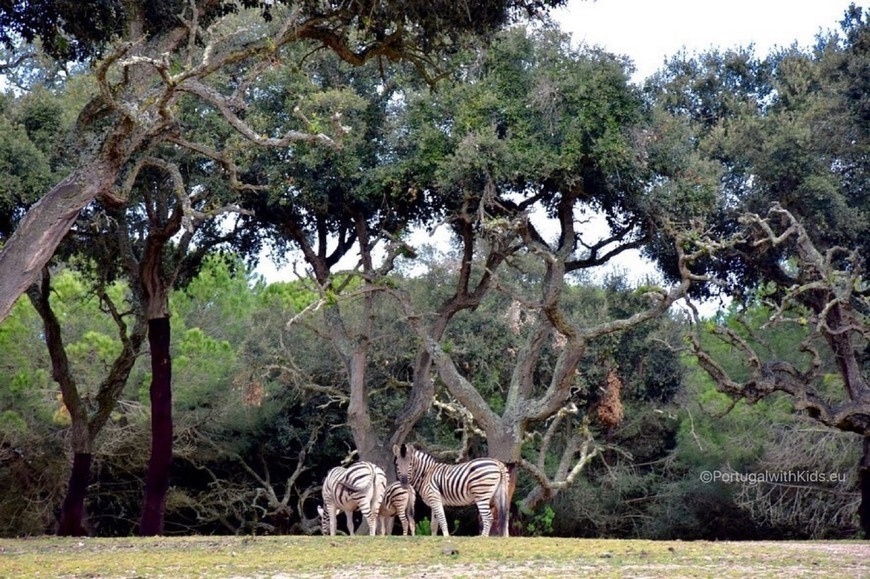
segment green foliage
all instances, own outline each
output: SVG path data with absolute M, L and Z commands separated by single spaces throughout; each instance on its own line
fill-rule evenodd
M 5 95 L 0 110 L 0 242 L 4 241 L 11 233 L 26 209 L 34 203 L 66 173 L 58 157 L 60 139 L 71 120 L 67 107 L 76 101 L 75 93 L 69 98 L 56 95 L 42 88 L 37 88 L 27 93 L 17 96 Z
M 54 401 L 49 393 L 54 390 L 44 344 L 41 340 L 42 327 L 38 316 L 25 298 L 17 301 L 10 315 L 0 326 L 0 412 L 9 413 L 9 422 L 5 422 L 16 432 L 20 431 L 19 419 L 25 421 L 27 431 L 42 422 L 48 422 L 54 410 Z M 6 433 L 0 432 L 1 439 Z M 12 420 L 14 414 L 18 419 Z
M 427 536 L 431 535 L 431 520 L 427 517 L 425 517 L 416 521 L 415 532 L 417 536 Z
M 25 127 L 12 125 L 7 118 L 3 118 L 3 138 L 0 142 L 0 155 L 2 174 L 3 178 L 0 185 L 5 192 L 15 192 L 25 198 L 33 199 L 38 192 L 42 192 L 50 184 L 52 178 L 45 155 L 36 144 L 31 141 Z
M 553 536 L 553 524 L 556 514 L 551 505 L 545 505 L 540 511 L 536 513 L 526 522 L 525 531 L 528 536 Z
M 100 364 L 107 368 L 120 351 L 121 346 L 117 341 L 116 337 L 93 331 L 88 331 L 82 337 L 82 339 L 74 343 L 70 343 L 67 348 L 68 354 L 87 359 L 89 363 Z
M 593 463 L 584 472 L 584 478 L 549 502 L 556 513 L 553 532 L 558 535 L 626 537 L 727 539 L 853 537 L 856 532 L 856 521 L 841 514 L 853 512 L 855 496 L 854 464 L 860 452 L 860 441 L 854 437 L 809 427 L 805 420 L 794 416 L 792 402 L 784 396 L 768 397 L 751 405 L 734 401 L 717 390 L 710 377 L 689 358 L 685 358 L 685 379 L 672 405 L 628 403 L 625 422 L 608 437 L 608 442 L 621 452 L 606 451 L 603 463 Z M 815 485 L 744 484 L 723 479 L 721 475 L 735 473 L 759 477 L 811 472 L 842 473 L 845 480 Z
M 22 207 L 34 202 L 43 191 L 51 184 L 52 178 L 48 161 L 45 156 L 29 138 L 25 129 L 4 115 L 0 119 L 0 241 L 12 234 L 13 227 L 19 216 Z
M 842 33 L 821 35 L 810 51 L 793 45 L 760 59 L 751 50 L 713 51 L 697 56 L 677 55 L 647 86 L 651 101 L 661 109 L 663 126 L 683 133 L 682 138 L 666 141 L 681 164 L 696 159 L 709 167 L 708 175 L 722 174 L 714 190 L 717 200 L 706 209 L 691 204 L 694 218 L 700 218 L 719 235 L 734 232 L 738 215 L 746 211 L 764 214 L 775 201 L 803 222 L 812 239 L 822 251 L 835 246 L 861 250 L 862 259 L 867 260 L 868 210 L 866 153 L 870 137 L 865 109 L 860 97 L 870 59 L 867 38 L 870 33 L 865 10 L 853 5 L 847 9 Z M 755 289 L 772 280 L 781 294 L 791 282 L 782 282 L 782 248 L 761 251 L 740 247 L 720 253 L 717 260 L 703 264 L 721 280 L 729 281 L 729 294 L 751 299 L 749 288 Z M 673 278 L 677 272 L 665 262 L 666 246 L 651 250 Z M 719 290 L 697 284 L 693 291 L 700 295 Z
M 4 440 L 19 434 L 25 434 L 28 430 L 28 426 L 25 420 L 16 412 L 12 410 L 5 410 L 0 416 L 0 433 Z
M 689 375 L 686 383 L 687 393 L 701 411 L 695 415 L 691 406 L 681 419 L 677 437 L 678 457 L 687 464 L 699 469 L 715 469 L 728 465 L 737 470 L 748 468 L 758 459 L 763 451 L 765 438 L 760 435 L 770 422 L 780 422 L 789 419 L 790 413 L 788 408 L 782 409 L 783 398 L 778 405 L 772 401 L 761 401 L 751 407 L 744 403 L 734 404 L 727 396 L 717 391 L 716 387 L 703 371 L 696 367 Z M 720 415 L 724 418 L 714 418 Z
M 335 12 L 329 35 L 346 43 L 355 38 L 363 45 L 390 37 L 393 43 L 414 47 L 414 52 L 429 52 L 434 49 L 447 50 L 459 44 L 462 37 L 467 34 L 486 36 L 523 12 L 542 11 L 564 4 L 564 0 L 549 0 L 528 4 L 523 0 L 472 2 L 459 6 L 448 3 L 435 5 L 421 1 L 383 1 L 375 7 L 367 3 L 355 3 L 348 6 L 340 3 L 305 0 L 294 5 L 301 23 Z M 170 0 L 126 2 L 119 0 L 107 0 L 92 6 L 76 3 L 59 3 L 40 0 L 23 4 L 4 5 L 0 11 L 0 42 L 10 48 L 23 40 L 29 43 L 39 42 L 49 54 L 60 61 L 85 60 L 100 56 L 108 43 L 116 37 L 129 34 L 130 29 L 141 30 L 149 36 L 162 34 L 179 25 L 177 18 L 187 6 L 182 0 Z M 264 4 L 255 0 L 242 0 L 238 2 L 216 2 L 197 7 L 199 22 L 206 26 L 218 17 L 246 8 L 256 8 L 262 19 L 268 21 L 284 15 L 284 11 L 271 3 Z M 403 32 L 398 39 L 391 38 L 398 28 Z M 406 31 L 399 24 L 409 24 Z
M 260 296 L 264 304 L 274 304 L 278 307 L 292 311 L 298 312 L 302 311 L 317 299 L 317 294 L 303 284 L 296 282 L 273 282 L 264 288 Z
M 182 387 L 176 389 L 174 404 L 181 407 L 194 407 L 206 401 L 213 401 L 221 386 L 220 382 L 226 379 L 235 363 L 234 353 L 229 342 L 215 339 L 207 335 L 199 328 L 192 328 L 185 331 L 176 342 L 177 354 L 173 356 L 175 379 Z
M 408 159 L 400 169 L 409 189 L 438 192 L 435 202 L 440 210 L 458 208 L 458 204 L 477 197 L 489 181 L 501 191 L 526 195 L 524 188 L 530 183 L 541 184 L 544 205 L 552 210 L 558 191 L 581 179 L 590 206 L 613 217 L 651 208 L 638 205 L 641 167 L 637 165 L 631 129 L 643 121 L 640 96 L 628 84 L 622 61 L 601 51 L 572 49 L 566 36 L 553 30 L 530 33 L 519 28 L 502 33 L 495 44 L 473 64 L 462 69 L 472 82 L 457 81 L 434 94 L 422 93 L 408 95 L 406 114 L 407 133 L 397 136 L 398 149 Z M 610 176 L 618 173 L 622 176 L 618 194 Z
M 167 527 L 175 532 L 191 527 L 221 533 L 233 530 L 215 521 L 197 521 L 195 513 L 232 504 L 246 505 L 233 523 L 238 529 L 254 518 L 253 494 L 258 484 L 244 475 L 239 459 L 263 474 L 263 460 L 275 482 L 294 471 L 294 458 L 319 424 L 343 424 L 345 408 L 305 388 L 307 384 L 335 386 L 344 382 L 331 350 L 316 333 L 320 318 L 313 315 L 287 329 L 285 321 L 316 296 L 301 284 L 261 285 L 233 260 L 207 259 L 200 276 L 173 296 L 176 425 L 183 438 L 176 455 L 176 497 L 167 513 Z M 704 469 L 757 469 L 773 458 L 767 432 L 789 420 L 791 405 L 783 399 L 766 400 L 752 406 L 740 403 L 727 413 L 730 403 L 688 359 L 684 389 L 662 397 L 643 390 L 661 388 L 648 376 L 666 374 L 679 359 L 666 357 L 653 346 L 672 331 L 666 321 L 593 347 L 579 384 L 597 385 L 594 360 L 615 356 L 626 379 L 626 421 L 605 440 L 620 450 L 588 468 L 587 478 L 545 505 L 525 523 L 525 534 L 715 539 L 801 535 L 792 523 L 773 523 L 737 504 L 737 486 L 701 483 L 699 476 Z M 475 312 L 463 314 L 452 328 L 454 354 L 497 408 L 508 367 L 504 354 L 517 343 L 505 315 L 505 296 L 494 295 Z M 415 350 L 388 300 L 376 308 L 381 338 L 373 342 L 369 394 L 387 417 L 401 405 L 399 380 L 409 379 Z M 27 442 L 27 448 L 40 448 L 32 432 L 61 426 L 52 418 L 59 401 L 39 394 L 52 386 L 44 365 L 2 382 L 4 440 Z M 127 534 L 131 530 L 112 518 L 118 504 L 135 511 L 142 493 L 136 475 L 144 466 L 114 454 L 98 457 L 99 481 L 112 481 L 112 491 L 94 491 L 90 512 L 106 534 Z M 73 361 L 98 355 L 108 333 L 99 327 L 96 305 L 79 277 L 69 272 L 57 276 L 57 308 L 72 322 L 74 343 L 90 345 L 73 350 Z M 614 283 L 608 289 L 575 287 L 569 290 L 575 316 L 591 320 L 604 315 L 630 313 L 640 297 Z M 346 428 L 321 430 L 309 455 L 310 472 L 301 478 L 297 492 L 320 481 L 327 468 L 342 459 L 352 444 Z M 133 441 L 147 438 L 147 415 L 131 411 L 133 400 L 125 400 L 116 427 L 106 434 L 116 452 L 142 461 L 148 450 Z M 0 341 L 28 343 L 41 329 L 25 300 L 0 327 Z M 449 275 L 434 268 L 430 275 L 401 282 L 422 302 L 438 299 L 437 278 Z M 437 425 L 430 416 L 418 426 L 418 435 L 452 446 L 456 441 L 451 420 Z M 31 364 L 45 356 L 9 347 L 0 351 L 2 359 Z M 477 528 L 473 512 L 454 523 L 453 533 Z M 134 384 L 147 384 L 144 366 L 134 373 Z M 39 415 L 25 413 L 27 397 L 42 410 Z M 431 533 L 428 519 L 418 521 L 418 535 Z M 795 337 L 786 333 L 777 347 L 787 350 Z M 351 303 L 344 303 L 352 322 L 356 313 Z M 62 461 L 45 468 L 63 473 Z M 849 456 L 834 444 L 829 453 Z M 230 504 L 232 492 L 247 499 Z M 594 390 L 587 385 L 586 400 L 594 400 Z M 203 466 L 217 478 L 203 477 Z
M 415 532 L 417 536 L 431 536 L 431 520 L 427 517 L 425 517 L 416 521 Z M 453 521 L 453 527 L 450 531 L 451 535 L 455 536 L 458 532 L 460 528 L 460 522 L 458 519 Z M 442 534 L 439 528 L 439 536 Z

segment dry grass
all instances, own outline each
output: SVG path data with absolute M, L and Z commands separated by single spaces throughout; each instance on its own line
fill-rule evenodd
M 415 537 L 283 537 L 207 537 L 94 539 L 44 538 L 13 540 L 0 539 L 0 577 L 125 577 L 173 578 L 192 577 L 261 578 L 374 577 L 476 578 L 531 577 L 535 578 L 588 576 L 614 577 L 870 577 L 870 542 L 668 542 L 545 538 Z

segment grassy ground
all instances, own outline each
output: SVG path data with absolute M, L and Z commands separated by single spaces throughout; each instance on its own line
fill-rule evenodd
M 420 537 L 284 537 L 213 537 L 93 539 L 45 538 L 14 540 L 0 539 L 0 577 L 20 578 L 39 577 L 133 577 L 168 578 L 195 577 L 254 578 L 384 577 L 436 579 L 450 577 L 486 578 L 525 577 L 535 578 L 592 576 L 601 577 L 870 577 L 870 542 L 668 542 L 542 538 Z

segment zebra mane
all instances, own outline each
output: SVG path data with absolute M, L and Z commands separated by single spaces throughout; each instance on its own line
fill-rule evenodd
M 413 453 L 418 460 L 423 459 L 428 459 L 435 463 L 442 462 L 436 456 L 429 452 L 423 449 L 415 447 L 412 448 Z

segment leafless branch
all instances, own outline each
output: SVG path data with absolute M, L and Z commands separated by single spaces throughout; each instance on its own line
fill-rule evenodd
M 553 432 L 560 427 L 562 419 L 566 416 L 575 413 L 576 409 L 566 408 L 564 414 L 557 414 L 542 440 L 542 444 L 537 448 L 538 456 L 537 464 L 524 459 L 518 464 L 531 475 L 538 484 L 520 503 L 520 511 L 531 512 L 539 504 L 572 485 L 576 478 L 589 463 L 602 452 L 602 447 L 595 443 L 585 419 L 580 427 L 571 432 L 561 452 L 559 464 L 552 475 L 546 473 L 544 456 L 552 452 Z
M 433 401 L 433 407 L 438 410 L 437 418 L 441 418 L 442 413 L 450 419 L 459 423 L 459 427 L 455 430 L 461 434 L 460 451 L 458 452 L 457 461 L 468 459 L 468 451 L 470 447 L 472 435 L 485 439 L 487 434 L 475 425 L 474 417 L 470 411 L 455 400 L 445 401 L 441 401 L 436 397 Z
M 701 367 L 713 378 L 719 389 L 736 398 L 754 402 L 774 392 L 786 393 L 794 400 L 796 408 L 829 427 L 865 434 L 870 432 L 870 384 L 858 360 L 870 337 L 870 325 L 866 316 L 859 312 L 868 310 L 866 302 L 857 309 L 852 304 L 868 300 L 855 289 L 865 286 L 860 256 L 855 252 L 837 246 L 821 251 L 803 226 L 793 214 L 775 203 L 765 218 L 755 214 L 744 215 L 741 220 L 745 229 L 728 241 L 699 241 L 698 246 L 714 255 L 729 243 L 748 243 L 759 251 L 765 248 L 779 248 L 786 252 L 797 271 L 793 284 L 764 299 L 772 313 L 762 329 L 784 324 L 789 324 L 804 328 L 806 333 L 797 349 L 805 358 L 799 362 L 776 359 L 769 350 L 760 353 L 761 340 L 744 338 L 743 332 L 751 336 L 745 326 L 742 333 L 723 325 L 710 326 L 708 333 L 737 349 L 750 375 L 745 380 L 735 380 L 704 346 L 701 335 L 705 324 L 697 323 L 690 343 Z M 820 394 L 824 380 L 823 357 L 819 349 L 822 344 L 830 349 L 843 381 L 848 400 L 835 402 Z

